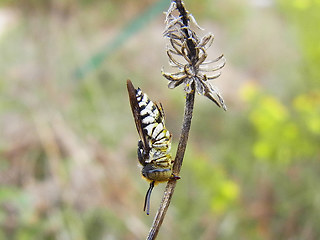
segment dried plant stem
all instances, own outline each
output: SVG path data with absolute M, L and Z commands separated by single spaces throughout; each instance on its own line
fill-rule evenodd
M 195 93 L 194 89 L 194 85 L 192 85 L 193 92 L 186 94 L 186 103 L 185 107 L 183 123 L 179 142 L 175 159 L 173 167 L 173 175 L 179 176 L 180 171 L 183 161 L 188 139 L 190 129 L 194 104 Z M 177 180 L 173 179 L 173 180 L 168 181 L 164 194 L 163 198 L 148 235 L 147 240 L 151 240 L 156 239 L 160 228 L 164 219 L 166 213 L 171 201 L 172 196 L 174 192 Z
M 174 88 L 184 83 L 184 89 L 186 93 L 186 102 L 183 122 L 181 134 L 175 159 L 173 166 L 173 175 L 179 176 L 187 144 L 191 123 L 194 104 L 195 90 L 199 94 L 207 97 L 219 106 L 226 110 L 223 99 L 217 90 L 209 84 L 208 80 L 214 79 L 220 76 L 220 72 L 216 72 L 223 68 L 225 61 L 223 55 L 212 61 L 205 61 L 207 57 L 206 51 L 213 41 L 213 34 L 208 34 L 200 39 L 195 32 L 189 26 L 190 21 L 194 23 L 198 26 L 191 14 L 185 8 L 182 0 L 171 0 L 171 4 L 166 14 L 166 28 L 163 35 L 171 41 L 167 50 L 170 65 L 179 69 L 177 73 L 170 73 L 162 72 L 162 75 L 169 80 L 169 88 Z M 176 185 L 176 179 L 172 179 L 168 181 L 163 198 L 149 233 L 147 240 L 151 240 L 156 238 L 165 216 L 167 210 L 170 204 Z M 214 67 L 209 71 L 202 68 L 204 64 L 212 63 L 216 63 L 221 60 L 220 65 Z M 180 63 L 173 55 L 177 55 L 186 60 L 186 63 Z M 213 72 L 213 75 L 207 75 L 209 72 Z M 180 14 L 176 17 L 176 10 Z

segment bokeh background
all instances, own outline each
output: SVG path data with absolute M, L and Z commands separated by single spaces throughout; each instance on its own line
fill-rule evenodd
M 162 103 L 166 113 L 167 128 L 173 133 L 173 154 L 176 148 L 181 126 L 184 103 L 184 94 L 181 88 L 170 90 L 160 72 L 162 67 L 170 71 L 165 51 L 167 42 L 162 36 L 164 25 L 164 12 L 169 6 L 169 0 L 44 0 L 1 0 L 0 5 L 0 239 L 21 240 L 33 239 L 84 240 L 145 239 L 159 205 L 165 184 L 156 187 L 151 198 L 151 216 L 146 216 L 142 209 L 148 183 L 141 179 L 136 154 L 137 134 L 129 105 L 125 80 L 130 79 L 153 99 Z M 158 239 L 182 239 L 223 240 L 228 239 L 259 240 L 272 239 L 311 240 L 320 238 L 320 88 L 320 13 L 320 0 L 185 0 L 186 6 L 205 30 L 200 36 L 209 31 L 215 34 L 215 41 L 209 52 L 209 58 L 214 59 L 223 52 L 228 62 L 220 77 L 214 81 L 224 96 L 228 109 L 226 113 L 204 97 L 197 96 L 189 141 L 179 182 Z

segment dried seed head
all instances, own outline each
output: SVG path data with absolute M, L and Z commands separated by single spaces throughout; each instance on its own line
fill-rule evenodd
M 191 22 L 199 29 L 203 30 L 197 23 L 192 15 L 186 10 L 182 1 L 172 1 L 170 6 L 167 12 L 165 22 L 167 24 L 163 35 L 169 39 L 169 44 L 166 51 L 169 59 L 169 64 L 173 67 L 178 69 L 178 71 L 174 73 L 167 73 L 162 70 L 162 75 L 169 80 L 168 87 L 172 89 L 184 83 L 184 89 L 188 94 L 193 90 L 192 88 L 193 84 L 198 94 L 203 95 L 207 97 L 225 110 L 226 110 L 226 106 L 222 97 L 217 89 L 211 85 L 208 81 L 217 78 L 221 75 L 221 70 L 224 66 L 226 61 L 223 55 L 213 60 L 206 61 L 207 57 L 206 51 L 212 44 L 214 38 L 212 34 L 209 33 L 201 38 L 198 37 L 195 31 L 190 28 L 189 23 Z

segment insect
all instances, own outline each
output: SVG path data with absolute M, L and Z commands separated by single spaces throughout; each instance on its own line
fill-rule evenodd
M 154 103 L 148 98 L 147 94 L 143 93 L 140 88 L 135 89 L 131 81 L 127 80 L 127 86 L 130 103 L 136 126 L 140 139 L 138 142 L 138 146 L 137 153 L 139 162 L 142 166 L 141 174 L 146 180 L 150 182 L 150 185 L 145 197 L 144 210 L 149 216 L 150 202 L 150 195 L 156 183 L 165 182 L 173 178 L 176 179 L 180 179 L 172 173 L 173 160 L 170 154 L 171 142 L 172 137 L 170 133 L 165 127 L 164 112 L 161 104 Z

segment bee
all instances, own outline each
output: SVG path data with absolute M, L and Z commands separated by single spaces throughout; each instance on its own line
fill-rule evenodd
M 150 185 L 145 197 L 144 210 L 149 215 L 151 193 L 154 187 L 158 183 L 165 182 L 171 179 L 180 179 L 172 173 L 173 160 L 170 154 L 172 136 L 165 126 L 165 117 L 162 105 L 152 102 L 146 94 L 142 92 L 140 88 L 135 89 L 131 81 L 127 79 L 127 88 L 129 96 L 129 99 L 135 123 L 140 139 L 138 143 L 137 153 L 139 162 L 142 166 L 142 170 L 141 173 L 143 178 L 150 182 Z

